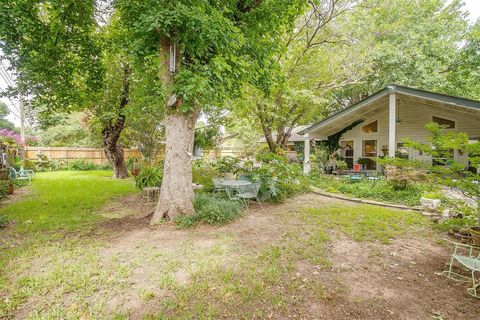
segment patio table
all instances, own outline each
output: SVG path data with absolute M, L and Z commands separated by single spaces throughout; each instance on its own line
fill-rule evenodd
M 225 190 L 227 194 L 230 199 L 234 199 L 235 197 L 235 191 L 239 192 L 238 191 L 238 188 L 242 186 L 252 185 L 252 182 L 244 180 L 225 180 L 219 183 L 226 188 L 225 189 Z
M 221 182 L 222 185 L 226 187 L 235 187 L 244 186 L 252 184 L 252 182 L 244 180 L 225 180 Z

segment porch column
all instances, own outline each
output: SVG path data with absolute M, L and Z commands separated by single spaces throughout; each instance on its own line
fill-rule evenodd
M 310 142 L 309 135 L 307 132 L 304 136 L 304 162 L 303 171 L 305 175 L 309 174 L 310 170 L 311 170 L 310 157 Z
M 389 129 L 388 134 L 389 132 L 388 155 L 390 157 L 395 157 L 396 147 L 396 95 L 394 89 L 390 91 L 389 98 Z

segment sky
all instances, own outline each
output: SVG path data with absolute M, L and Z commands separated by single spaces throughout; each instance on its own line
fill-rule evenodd
M 469 12 L 469 18 L 472 24 L 480 17 L 480 0 L 466 0 L 462 1 L 465 3 L 464 9 Z M 13 112 L 18 114 L 17 110 L 18 106 L 18 101 L 13 100 L 13 104 L 17 105 L 12 107 L 12 102 L 5 98 L 1 98 L 0 100 L 6 103 L 10 107 Z M 12 114 L 8 115 L 8 119 L 15 123 L 15 125 L 19 126 L 19 118 Z M 5 82 L 0 76 L 0 89 L 2 90 L 6 88 Z

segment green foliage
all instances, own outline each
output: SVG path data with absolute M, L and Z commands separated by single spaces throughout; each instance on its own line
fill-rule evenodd
M 99 147 L 101 144 L 100 137 L 90 130 L 88 126 L 88 118 L 86 114 L 78 112 L 72 114 L 62 122 L 54 126 L 52 126 L 44 130 L 40 130 L 38 135 L 40 145 L 44 146 L 59 147 L 63 146 L 74 147 Z
M 219 127 L 213 126 L 202 126 L 204 127 L 197 128 L 195 131 L 194 145 L 206 150 L 210 150 L 214 148 L 220 135 Z
M 86 161 L 83 159 L 73 159 L 75 160 L 70 160 L 68 164 L 68 170 L 77 171 L 86 171 L 95 170 L 96 168 L 95 164 L 92 162 Z
M 0 228 L 6 227 L 7 226 L 9 222 L 6 216 L 0 216 Z M 1 193 L 0 195 L 0 200 L 1 198 Z
M 0 215 L 6 216 L 11 221 L 16 221 L 15 232 L 29 232 L 29 237 L 36 233 L 44 233 L 49 231 L 72 230 L 83 229 L 105 218 L 96 212 L 102 206 L 113 197 L 135 193 L 135 189 L 132 180 L 127 179 L 123 180 L 111 179 L 111 171 L 91 171 L 85 172 L 75 171 L 61 171 L 53 172 L 38 173 L 32 181 L 32 197 L 26 197 L 7 205 L 0 206 Z
M 200 192 L 210 192 L 214 190 L 213 179 L 218 177 L 219 173 L 215 167 L 209 165 L 201 160 L 198 160 L 194 162 L 192 170 L 193 182 L 199 184 L 204 187 L 198 191 Z
M 139 173 L 135 178 L 135 184 L 137 189 L 141 190 L 146 187 L 161 186 L 163 175 L 163 168 L 156 166 L 147 166 L 142 167 Z
M 241 209 L 240 204 L 208 193 L 198 193 L 195 195 L 194 206 L 196 213 L 188 216 L 182 215 L 178 216 L 175 221 L 180 227 L 190 227 L 200 222 L 202 222 L 213 225 L 221 225 L 232 221 L 238 217 Z
M 301 166 L 299 164 L 290 162 L 286 158 L 274 153 L 268 153 L 261 155 L 257 155 L 257 160 L 262 162 L 261 167 L 253 169 L 249 174 L 253 181 L 259 181 L 263 183 L 260 189 L 261 198 L 270 196 L 274 202 L 280 202 L 292 196 L 309 190 L 309 181 L 303 174 Z
M 8 193 L 8 190 L 10 182 L 7 180 L 0 180 L 0 200 L 5 197 Z
M 5 103 L 0 101 L 0 129 L 7 129 L 11 131 L 13 131 L 15 128 L 14 124 L 12 122 L 5 118 L 10 112 L 8 107 Z
M 225 156 L 217 160 L 215 164 L 215 169 L 220 173 L 237 173 L 240 169 L 240 159 L 238 158 L 233 157 L 229 156 Z
M 405 144 L 432 157 L 440 165 L 433 165 L 428 169 L 432 172 L 437 183 L 456 189 L 461 190 L 464 195 L 476 200 L 480 199 L 480 175 L 478 169 L 480 165 L 480 141 L 470 143 L 468 135 L 448 130 L 436 123 L 430 123 L 426 125 L 426 130 L 430 133 L 429 144 L 422 143 L 406 139 Z M 467 170 L 464 163 L 457 162 L 454 158 L 453 149 L 459 152 L 468 154 L 468 160 L 473 170 Z M 477 213 L 477 221 L 480 225 L 480 207 Z
M 37 108 L 40 113 L 48 114 L 60 110 L 70 110 L 76 106 L 84 106 L 102 82 L 100 59 L 99 60 L 101 42 L 97 39 L 94 1 L 44 1 L 37 3 L 26 0 L 18 1 L 2 1 L 0 5 L 0 14 L 2 18 L 0 22 L 0 47 L 4 56 L 10 63 L 17 73 L 17 84 L 24 95 L 32 97 L 30 103 Z
M 372 241 L 377 240 L 383 243 L 389 243 L 391 239 L 410 231 L 418 231 L 419 227 L 429 226 L 429 220 L 413 211 L 402 212 L 401 214 L 397 211 L 381 207 L 366 205 L 351 206 L 341 205 L 330 206 L 312 209 L 307 210 L 308 215 L 314 217 L 320 226 L 326 230 L 337 228 L 349 237 L 356 241 Z
M 412 183 L 401 189 L 396 188 L 395 184 L 385 180 L 381 180 L 374 183 L 367 181 L 362 181 L 353 183 L 332 177 L 326 176 L 320 176 L 313 180 L 314 185 L 328 192 L 345 194 L 354 197 L 358 198 L 376 200 L 390 203 L 401 204 L 409 206 L 415 206 L 420 204 L 420 199 L 424 191 L 429 191 L 436 190 L 435 186 L 427 183 Z

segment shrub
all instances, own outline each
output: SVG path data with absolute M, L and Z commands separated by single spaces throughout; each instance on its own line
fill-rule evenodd
M 160 186 L 162 181 L 163 175 L 163 171 L 161 167 L 147 166 L 143 166 L 138 175 L 135 178 L 135 182 L 137 189 L 142 189 L 146 187 L 149 187 Z
M 78 171 L 86 171 L 95 170 L 97 169 L 96 165 L 92 162 L 88 161 L 86 161 L 83 159 L 74 159 L 69 162 L 67 168 L 69 169 L 67 170 Z
M 4 198 L 8 193 L 9 180 L 1 180 L 0 183 L 0 199 Z
M 257 159 L 263 163 L 261 167 L 253 170 L 249 175 L 251 176 L 252 180 L 262 182 L 262 187 L 260 188 L 261 198 L 265 199 L 265 195 L 269 194 L 274 202 L 280 202 L 287 198 L 305 191 L 309 189 L 309 179 L 303 176 L 301 165 L 290 162 L 285 158 L 279 155 L 270 153 L 257 156 Z
M 240 159 L 229 156 L 225 156 L 225 157 L 220 158 L 215 165 L 216 170 L 221 173 L 237 173 L 240 169 Z
M 180 227 L 190 227 L 200 222 L 204 222 L 213 225 L 219 225 L 227 223 L 234 220 L 239 216 L 241 207 L 239 203 L 230 201 L 208 193 L 199 193 L 195 195 L 194 206 L 196 213 L 193 215 L 183 216 L 179 216 L 174 220 Z
M 376 200 L 381 201 L 412 206 L 418 205 L 421 197 L 424 191 L 430 191 L 434 189 L 434 186 L 424 183 L 413 183 L 409 184 L 402 189 L 397 189 L 395 185 L 389 181 L 383 180 L 379 181 L 374 184 L 368 181 L 364 181 L 352 183 L 346 181 L 338 180 L 332 177 L 319 177 L 314 182 L 316 186 L 329 192 L 340 193 L 359 198 Z
M 208 166 L 204 161 L 199 160 L 194 162 L 192 170 L 193 182 L 197 184 L 203 185 L 203 188 L 199 190 L 202 192 L 210 192 L 214 190 L 213 180 L 211 180 L 219 175 L 215 168 Z

